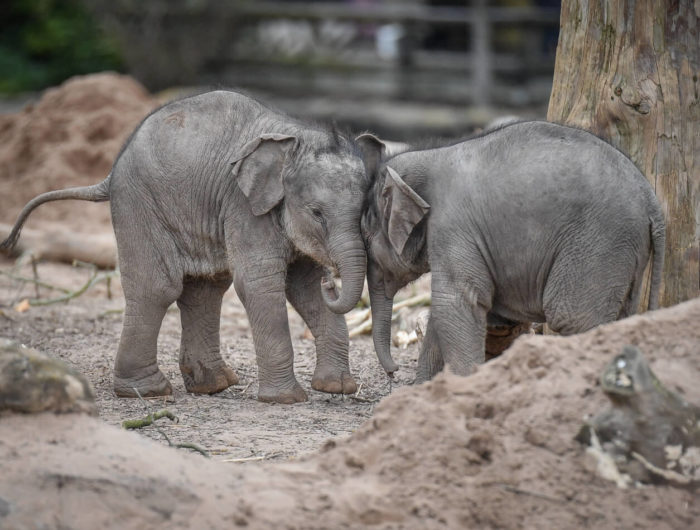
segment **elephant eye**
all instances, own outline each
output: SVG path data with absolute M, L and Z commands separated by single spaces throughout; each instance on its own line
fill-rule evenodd
M 311 208 L 311 213 L 313 216 L 313 217 L 322 222 L 324 219 L 323 220 L 323 215 L 320 209 L 318 208 Z

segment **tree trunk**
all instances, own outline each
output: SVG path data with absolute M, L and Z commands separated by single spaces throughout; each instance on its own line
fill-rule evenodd
M 582 127 L 609 141 L 633 160 L 653 186 L 665 212 L 667 228 L 664 278 L 661 295 L 661 305 L 668 306 L 700 295 L 700 80 L 700 0 L 563 0 L 553 85 L 547 120 Z

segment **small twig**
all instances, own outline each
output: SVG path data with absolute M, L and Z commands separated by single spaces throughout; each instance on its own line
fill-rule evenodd
M 348 315 L 347 319 L 347 326 L 350 328 L 354 327 L 366 320 L 371 313 L 371 309 L 363 309 L 354 311 Z
M 282 452 L 272 453 L 258 456 L 250 457 L 238 458 L 224 459 L 220 462 L 233 463 L 242 463 L 246 462 L 266 460 L 274 458 L 283 454 Z
M 164 409 L 154 413 L 150 413 L 142 419 L 126 420 L 122 422 L 122 427 L 128 430 L 142 428 L 153 424 L 153 422 L 165 417 L 177 423 L 178 420 L 176 416 L 166 409 Z
M 354 337 L 371 331 L 372 327 L 372 320 L 371 315 L 363 323 L 355 327 L 349 331 L 349 339 Z
M 246 384 L 246 385 L 241 391 L 240 389 L 240 393 L 245 393 L 251 385 L 252 383 L 252 381 L 251 381 Z
M 210 458 L 209 454 L 206 450 L 195 444 L 187 442 L 172 444 L 170 445 L 176 448 L 191 449 L 199 453 L 205 457 Z
M 55 290 L 60 291 L 64 293 L 68 293 L 72 292 L 68 289 L 50 284 L 39 280 L 25 277 L 14 274 L 6 271 L 0 270 L 0 275 L 3 275 L 13 280 L 25 283 L 33 283 L 38 286 L 46 288 L 51 290 Z
M 150 404 L 146 402 L 136 387 L 132 387 L 141 402 L 149 413 L 146 417 L 141 420 L 127 420 L 121 423 L 125 429 L 132 429 L 144 427 L 150 425 L 155 421 L 163 417 L 167 417 L 173 421 L 178 422 L 178 418 L 165 409 L 154 413 L 151 412 Z M 210 457 L 209 453 L 204 449 L 193 443 L 186 442 L 173 444 L 171 440 L 163 430 L 157 427 L 155 428 L 166 440 L 169 446 L 177 448 L 191 449 L 202 454 L 206 459 Z M 138 422 L 147 422 L 143 424 L 134 427 L 126 425 L 134 424 Z
M 430 305 L 431 301 L 431 293 L 425 293 L 415 296 L 411 297 L 395 304 L 393 307 L 393 311 L 395 312 L 405 307 L 421 306 L 426 305 Z
M 362 403 L 372 404 L 377 402 L 378 401 L 355 396 L 357 395 L 349 395 L 348 398 L 355 401 Z
M 631 456 L 637 460 L 650 472 L 671 482 L 675 482 L 682 485 L 688 485 L 692 483 L 693 479 L 673 470 L 660 468 L 650 462 L 642 455 L 632 450 Z
M 372 329 L 372 320 L 371 313 L 368 313 L 365 321 L 360 324 L 349 331 L 349 339 L 354 337 L 365 333 L 369 333 Z M 393 323 L 398 317 L 398 312 L 393 312 L 391 319 Z
M 32 250 L 25 250 L 15 261 L 13 268 L 13 271 L 18 271 L 22 267 L 30 260 L 34 259 L 34 254 Z
M 26 284 L 26 282 L 20 282 L 19 286 L 17 290 L 11 300 L 10 306 L 13 307 L 19 302 L 20 296 L 22 293 Z
M 110 309 L 98 314 L 98 318 L 103 318 L 107 316 L 112 315 L 120 314 L 124 312 L 124 309 Z
M 553 497 L 537 492 L 525 490 L 513 486 L 507 485 L 500 486 L 506 491 L 516 494 L 530 496 L 541 499 L 564 504 L 568 502 L 566 501 L 568 500 L 559 498 Z
M 118 277 L 119 273 L 117 270 L 100 273 L 95 265 L 88 263 L 75 260 L 72 266 L 87 268 L 91 270 L 91 274 L 87 282 L 80 288 L 76 290 L 72 290 L 50 284 L 39 280 L 36 262 L 31 254 L 30 255 L 34 278 L 29 278 L 18 275 L 12 272 L 0 271 L 0 274 L 4 275 L 13 280 L 20 282 L 20 286 L 16 298 L 17 298 L 25 283 L 32 283 L 35 287 L 36 298 L 28 300 L 31 306 L 42 306 L 65 302 L 81 295 L 99 282 L 104 281 L 108 282 L 108 298 L 111 298 L 111 291 L 110 282 L 113 277 Z M 39 297 L 39 287 L 43 287 L 51 290 L 56 290 L 65 294 L 56 298 L 42 299 Z
M 193 443 L 186 442 L 180 443 L 173 443 L 164 431 L 156 427 L 156 429 L 165 439 L 170 447 L 178 448 L 191 449 L 202 454 L 205 458 L 210 458 L 209 453 L 204 449 L 197 445 Z
M 96 284 L 107 279 L 117 275 L 116 271 L 112 271 L 107 273 L 98 273 L 94 272 L 88 281 L 80 288 L 74 291 L 70 291 L 63 296 L 51 299 L 38 299 L 29 300 L 30 306 L 44 306 L 59 303 L 66 302 L 72 299 L 80 296 Z
M 357 397 L 358 396 L 359 396 L 361 390 L 363 385 L 363 382 L 361 381 L 354 395 Z
M 32 253 L 31 260 L 31 264 L 33 273 L 36 298 L 40 298 L 39 283 L 38 285 L 39 278 L 36 260 L 33 254 Z
M 136 387 L 132 386 L 132 388 L 143 405 L 147 412 L 151 413 L 151 409 L 150 404 L 147 403 L 141 395 L 139 391 Z

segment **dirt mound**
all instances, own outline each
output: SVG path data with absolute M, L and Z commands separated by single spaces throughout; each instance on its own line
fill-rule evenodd
M 71 78 L 60 86 L 47 90 L 37 103 L 28 105 L 19 113 L 0 116 L 0 221 L 12 224 L 24 204 L 33 197 L 45 191 L 67 187 L 89 185 L 103 180 L 107 175 L 122 145 L 134 128 L 157 104 L 141 85 L 130 77 L 113 73 L 103 73 Z M 29 226 L 39 221 L 44 223 L 60 221 L 74 229 L 91 232 L 110 229 L 109 205 L 68 201 L 54 203 L 40 208 L 30 217 Z
M 79 416 L 9 416 L 0 422 L 0 522 L 11 528 L 42 524 L 80 528 L 206 527 L 221 528 L 235 526 L 289 528 L 690 528 L 700 517 L 695 491 L 663 485 L 621 489 L 598 474 L 597 461 L 573 439 L 584 420 L 608 406 L 598 381 L 604 367 L 627 343 L 639 346 L 662 382 L 691 402 L 700 403 L 700 327 L 700 298 L 672 308 L 610 324 L 581 335 L 566 338 L 530 336 L 520 338 L 504 355 L 486 364 L 467 379 L 444 373 L 428 384 L 400 389 L 380 403 L 371 419 L 347 439 L 327 441 L 321 452 L 294 463 L 238 467 L 164 449 L 132 433 L 120 432 L 91 418 Z
M 320 459 L 321 468 L 348 482 L 352 476 L 365 482 L 368 477 L 379 480 L 383 491 L 379 499 L 365 507 L 364 518 L 389 521 L 400 517 L 417 529 L 445 525 L 449 528 L 582 528 L 593 526 L 608 528 L 687 528 L 700 518 L 700 510 L 691 492 L 667 487 L 620 489 L 596 474 L 597 462 L 574 439 L 584 420 L 609 406 L 598 382 L 604 366 L 628 344 L 638 345 L 661 380 L 692 403 L 700 403 L 700 327 L 700 299 L 669 309 L 608 325 L 570 338 L 535 336 L 520 339 L 501 357 L 482 366 L 474 376 L 462 378 L 446 374 L 423 386 L 401 389 L 376 408 L 375 415 L 349 440 L 340 443 Z

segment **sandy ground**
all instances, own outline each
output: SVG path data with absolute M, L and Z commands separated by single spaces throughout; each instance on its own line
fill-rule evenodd
M 221 324 L 222 356 L 241 378 L 240 384 L 214 396 L 186 394 L 178 366 L 180 335 L 179 309 L 174 304 L 164 319 L 159 339 L 159 361 L 161 369 L 173 384 L 173 398 L 149 400 L 154 408 L 167 408 L 180 419 L 180 423 L 159 422 L 159 426 L 173 442 L 188 442 L 197 444 L 217 455 L 228 458 L 262 457 L 275 459 L 288 459 L 318 448 L 328 437 L 349 434 L 370 416 L 375 403 L 394 388 L 410 383 L 414 376 L 417 348 L 396 351 L 401 368 L 391 384 L 377 362 L 369 335 L 351 341 L 351 371 L 360 387 L 354 396 L 331 395 L 312 390 L 310 384 L 315 364 L 315 350 L 305 325 L 293 309 L 288 309 L 295 352 L 295 372 L 300 383 L 310 396 L 309 402 L 287 407 L 257 402 L 257 370 L 252 340 L 245 311 L 232 288 L 224 299 Z M 26 297 L 35 297 L 34 287 L 0 275 L 0 336 L 11 338 L 65 360 L 86 375 L 95 388 L 100 417 L 110 424 L 118 426 L 123 420 L 137 418 L 147 414 L 144 405 L 137 400 L 115 398 L 112 389 L 112 368 L 121 329 L 123 300 L 118 279 L 111 284 L 112 300 L 108 299 L 106 284 L 100 284 L 72 302 L 32 308 L 21 314 L 12 309 Z M 44 281 L 70 289 L 78 289 L 90 278 L 91 271 L 60 264 L 43 263 L 38 266 L 39 277 Z M 166 443 L 162 435 L 154 428 L 142 430 L 144 435 Z M 14 273 L 24 277 L 32 277 L 32 266 L 27 265 Z M 11 271 L 12 262 L 6 261 L 0 265 L 0 271 Z M 42 288 L 40 294 L 46 297 L 62 295 Z
M 700 518 L 696 491 L 663 484 L 622 489 L 600 476 L 597 462 L 574 438 L 584 420 L 607 406 L 597 378 L 605 365 L 626 343 L 638 344 L 663 382 L 691 402 L 700 403 L 700 328 L 700 299 L 648 316 L 636 317 L 569 338 L 524 336 L 499 358 L 489 362 L 467 379 L 444 374 L 424 386 L 408 386 L 415 370 L 416 346 L 394 351 L 401 367 L 391 395 L 366 336 L 351 342 L 351 369 L 361 386 L 357 398 L 321 394 L 309 388 L 315 354 L 298 317 L 291 313 L 297 376 L 310 395 L 310 402 L 293 405 L 269 405 L 254 400 L 256 382 L 254 355 L 242 308 L 232 293 L 225 300 L 222 322 L 224 357 L 242 376 L 242 384 L 213 396 L 188 396 L 177 373 L 178 311 L 169 311 L 161 333 L 160 365 L 174 384 L 174 396 L 169 401 L 149 400 L 154 409 L 166 407 L 181 419 L 176 425 L 164 419 L 156 424 L 174 442 L 194 442 L 211 452 L 210 460 L 186 449 L 172 449 L 154 426 L 131 432 L 116 427 L 124 420 L 143 416 L 145 407 L 138 400 L 116 398 L 111 391 L 111 365 L 121 324 L 119 286 L 114 284 L 112 301 L 101 286 L 66 304 L 35 307 L 19 314 L 12 306 L 34 290 L 0 276 L 0 336 L 11 337 L 61 358 L 85 374 L 96 390 L 99 419 L 74 414 L 7 415 L 0 418 L 0 527 L 9 528 L 207 528 L 517 528 L 692 528 Z M 39 266 L 41 279 L 78 287 L 87 272 L 64 265 Z

